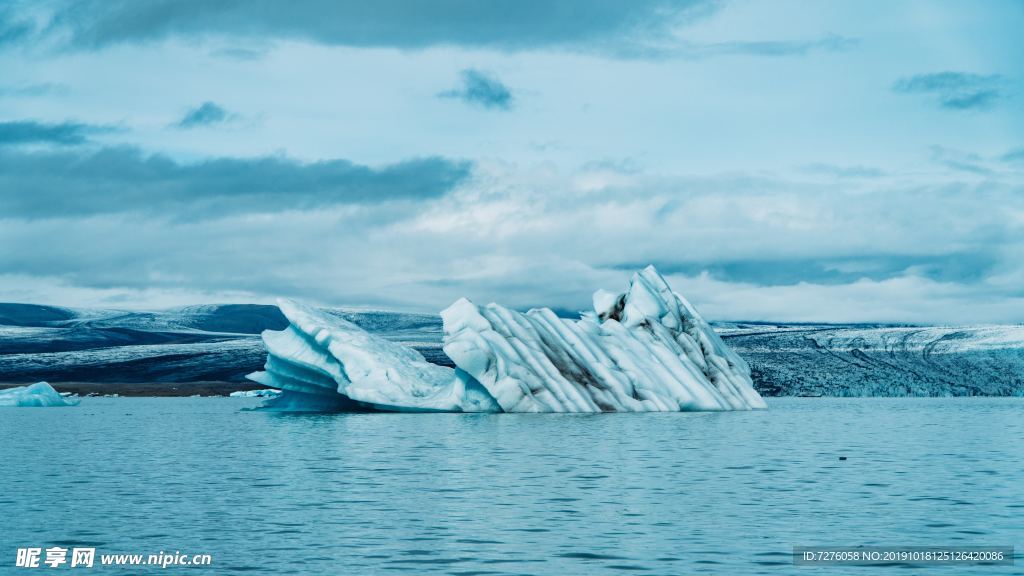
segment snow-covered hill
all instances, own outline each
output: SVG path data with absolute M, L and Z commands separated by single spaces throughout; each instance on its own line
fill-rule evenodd
M 718 328 L 727 344 L 750 363 L 756 387 L 765 395 L 856 396 L 997 396 L 1024 395 L 1024 325 L 949 327 L 731 325 Z
M 58 308 L 47 306 L 0 303 L 0 382 L 26 382 L 44 380 L 55 382 L 148 382 L 243 381 L 245 375 L 262 367 L 267 354 L 259 337 L 262 330 L 281 330 L 288 324 L 276 306 L 256 305 L 219 305 L 188 307 L 154 312 Z M 386 337 L 417 348 L 429 360 L 444 364 L 447 360 L 440 348 L 441 321 L 438 316 L 344 309 L 328 311 Z

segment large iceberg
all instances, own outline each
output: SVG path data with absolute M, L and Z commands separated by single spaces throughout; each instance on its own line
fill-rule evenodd
M 455 362 L 455 369 L 428 363 L 418 351 L 372 334 L 339 317 L 283 299 L 278 304 L 290 324 L 285 330 L 262 333 L 268 354 L 265 370 L 248 376 L 255 382 L 284 391 L 267 406 L 287 410 L 355 410 L 476 412 L 618 412 L 765 409 L 765 402 L 753 388 L 748 365 L 729 349 L 687 301 L 673 291 L 652 266 L 633 276 L 628 290 L 620 295 L 600 290 L 594 294 L 594 309 L 577 320 L 560 319 L 547 307 L 522 313 L 494 304 L 478 306 L 463 298 L 442 312 L 445 353 Z
M 46 382 L 38 382 L 31 385 L 0 390 L 0 407 L 54 407 L 75 406 L 80 402 L 76 399 L 64 397 Z

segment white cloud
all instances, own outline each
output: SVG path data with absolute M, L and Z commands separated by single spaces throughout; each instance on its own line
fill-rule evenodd
M 948 282 L 938 282 L 916 276 L 904 276 L 878 281 L 864 279 L 841 285 L 823 285 L 804 282 L 786 286 L 762 286 L 758 284 L 719 282 L 705 274 L 697 277 L 672 277 L 668 280 L 694 302 L 706 317 L 719 319 L 811 322 L 922 323 L 972 324 L 1024 322 L 1024 295 L 1002 294 L 995 297 L 985 297 L 989 285 L 974 286 Z
M 0 266 L 10 274 L 60 279 L 53 291 L 39 290 L 36 300 L 70 294 L 86 302 L 115 298 L 132 307 L 212 301 L 266 301 L 281 294 L 333 305 L 363 305 L 437 311 L 461 296 L 522 307 L 544 305 L 570 309 L 587 308 L 593 289 L 622 287 L 632 267 L 655 263 L 671 274 L 680 289 L 713 318 L 826 321 L 979 322 L 1024 321 L 1019 292 L 1023 239 L 1016 213 L 1024 208 L 1019 188 L 1007 183 L 948 183 L 938 187 L 900 187 L 900 174 L 846 190 L 842 178 L 829 183 L 731 174 L 700 178 L 634 173 L 626 184 L 595 190 L 575 186 L 584 173 L 493 163 L 477 167 L 474 178 L 444 197 L 373 205 L 348 205 L 305 211 L 240 214 L 193 223 L 175 218 L 108 216 L 37 220 L 6 220 L 0 228 L 0 245 L 21 247 L 17 253 L 0 252 Z M 0 285 L 0 300 L 25 299 L 24 282 Z

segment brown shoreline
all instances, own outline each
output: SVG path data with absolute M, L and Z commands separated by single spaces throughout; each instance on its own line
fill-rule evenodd
M 115 383 L 109 382 L 48 382 L 59 392 L 68 392 L 82 396 L 96 395 L 100 396 L 116 394 L 127 397 L 173 397 L 206 396 L 228 396 L 231 392 L 261 389 L 266 387 L 252 382 L 200 381 L 196 382 Z M 35 382 L 0 382 L 0 389 L 22 386 Z

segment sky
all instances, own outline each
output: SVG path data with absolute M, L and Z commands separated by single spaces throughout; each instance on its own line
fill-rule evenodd
M 1024 322 L 1024 8 L 1022 0 L 940 1 L 490 0 L 375 1 L 171 0 L 0 1 L 0 301 L 87 307 L 150 309 L 202 303 L 271 302 L 280 295 L 322 305 L 437 312 L 461 297 L 520 308 L 587 309 L 595 289 L 623 290 L 632 272 L 652 263 L 709 318 L 721 320 L 974 324 Z

